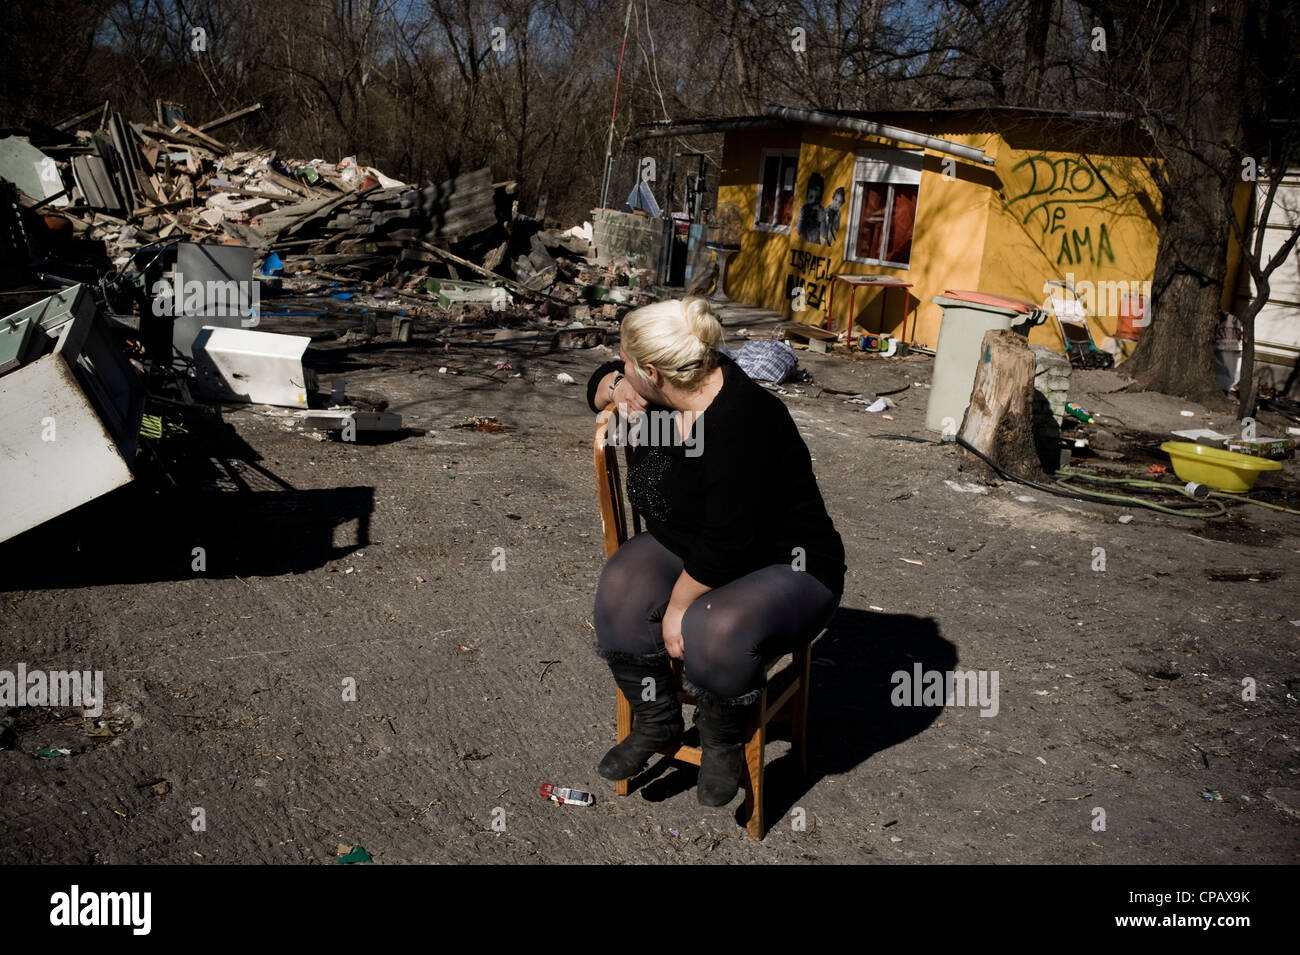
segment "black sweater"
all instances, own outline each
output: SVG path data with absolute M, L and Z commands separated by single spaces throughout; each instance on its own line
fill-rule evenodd
M 688 442 L 645 444 L 632 448 L 627 478 L 628 498 L 656 539 L 684 561 L 685 572 L 701 583 L 715 588 L 768 565 L 783 563 L 798 566 L 796 548 L 803 548 L 803 568 L 839 596 L 843 593 L 845 569 L 843 543 L 828 514 L 812 470 L 810 454 L 783 401 L 751 380 L 727 355 L 719 355 L 725 383 L 689 435 Z M 598 367 L 588 384 L 588 403 L 596 412 L 595 393 L 601 379 L 612 371 L 623 371 L 623 361 L 615 360 Z M 677 434 L 675 426 L 666 429 L 656 424 L 645 428 L 646 435 Z M 670 410 L 652 406 L 647 409 L 664 421 Z

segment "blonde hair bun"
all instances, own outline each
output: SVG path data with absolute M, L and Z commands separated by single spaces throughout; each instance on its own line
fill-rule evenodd
M 698 296 L 691 296 L 682 300 L 682 313 L 688 330 L 704 347 L 710 350 L 717 349 L 723 342 L 723 329 L 707 300 Z
M 633 368 L 645 381 L 650 379 L 644 365 L 653 364 L 666 380 L 683 389 L 695 390 L 718 364 L 718 349 L 725 339 L 722 326 L 706 300 L 696 295 L 679 300 L 673 299 L 660 301 L 634 310 L 623 318 L 621 333 L 623 349 L 632 362 Z

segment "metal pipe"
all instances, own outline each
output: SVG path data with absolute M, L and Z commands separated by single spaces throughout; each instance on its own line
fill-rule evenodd
M 944 139 L 872 121 L 837 115 L 820 111 L 768 105 L 764 111 L 767 115 L 782 119 L 836 128 L 867 135 L 879 136 L 927 148 L 991 166 L 995 164 L 995 160 L 976 148 L 953 143 Z
M 634 142 L 657 138 L 682 137 L 693 135 L 707 135 L 734 130 L 754 128 L 770 128 L 780 125 L 777 120 L 762 118 L 744 118 L 738 119 L 704 120 L 697 122 L 683 122 L 676 125 L 656 124 L 641 124 L 643 129 L 628 136 L 626 141 Z

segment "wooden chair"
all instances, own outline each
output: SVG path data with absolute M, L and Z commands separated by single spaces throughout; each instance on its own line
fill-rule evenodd
M 764 750 L 768 722 L 789 723 L 794 756 L 801 774 L 807 773 L 807 720 L 810 680 L 811 645 L 825 632 L 824 628 L 807 646 L 792 652 L 789 668 L 794 678 L 783 691 L 769 698 L 770 679 L 785 656 L 775 658 L 765 665 L 766 682 L 759 698 L 745 750 L 745 772 L 741 781 L 746 794 L 743 810 L 748 836 L 760 841 L 767 831 L 764 813 Z M 642 532 L 641 519 L 625 502 L 616 446 L 607 442 L 607 433 L 617 412 L 611 405 L 598 416 L 594 444 L 594 464 L 606 554 L 609 558 L 628 538 L 629 516 L 635 533 Z M 626 738 L 632 730 L 633 711 L 622 691 L 617 689 L 616 744 Z M 699 766 L 702 757 L 699 746 L 677 745 L 659 750 L 667 758 Z M 674 659 L 670 662 L 681 703 L 695 705 L 695 696 L 681 689 L 682 662 Z M 615 792 L 620 796 L 629 794 L 629 779 L 616 781 Z

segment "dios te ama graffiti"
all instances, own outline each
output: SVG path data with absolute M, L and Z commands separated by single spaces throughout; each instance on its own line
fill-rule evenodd
M 1096 166 L 1071 157 L 1051 158 L 1043 153 L 1026 158 L 1011 168 L 1013 173 L 1028 168 L 1031 182 L 1026 190 L 1009 201 L 1008 205 L 1024 210 L 1022 222 L 1027 223 L 1038 214 L 1042 213 L 1044 248 L 1049 251 L 1055 235 L 1060 234 L 1056 258 L 1057 265 L 1078 265 L 1084 262 L 1095 265 L 1114 264 L 1115 257 L 1107 226 L 1104 222 L 1099 224 L 1095 242 L 1091 227 L 1085 225 L 1081 232 L 1068 223 L 1070 206 L 1085 205 L 1095 206 L 1109 198 L 1116 202 L 1118 198 L 1105 181 L 1104 172 L 1115 172 L 1109 165 Z

